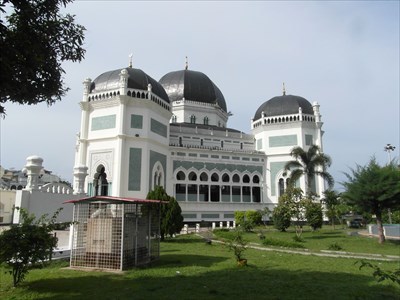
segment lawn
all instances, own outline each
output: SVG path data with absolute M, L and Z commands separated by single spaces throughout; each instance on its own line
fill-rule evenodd
M 338 228 L 334 230 L 330 225 L 316 231 L 312 231 L 308 226 L 305 225 L 302 236 L 303 242 L 297 244 L 306 249 L 313 251 L 330 250 L 330 246 L 334 244 L 338 245 L 342 248 L 340 251 L 359 253 L 366 253 L 388 255 L 395 255 L 400 256 L 400 240 L 387 240 L 383 245 L 378 243 L 377 238 L 368 237 L 359 235 L 350 235 L 358 230 L 339 229 Z M 295 229 L 291 227 L 285 232 L 281 232 L 269 226 L 257 227 L 253 232 L 244 234 L 246 239 L 251 242 L 261 244 L 262 242 L 258 235 L 261 233 L 268 239 L 281 241 L 289 243 L 294 243 Z
M 355 263 L 357 259 L 320 257 L 271 252 L 249 249 L 244 253 L 250 264 L 246 267 L 237 267 L 232 253 L 223 245 L 215 243 L 208 245 L 199 237 L 192 235 L 185 235 L 161 244 L 161 258 L 150 267 L 131 270 L 120 274 L 101 272 L 93 272 L 64 269 L 69 263 L 57 261 L 47 268 L 32 270 L 20 287 L 13 289 L 11 285 L 11 276 L 4 274 L 4 269 L 0 269 L 0 299 L 168 299 L 399 299 L 400 285 L 387 281 L 379 283 L 373 278 L 371 269 L 359 269 Z M 399 262 L 371 262 L 386 270 L 393 270 L 399 267 Z

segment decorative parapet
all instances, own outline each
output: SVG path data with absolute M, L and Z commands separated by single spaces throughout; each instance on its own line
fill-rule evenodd
M 257 121 L 252 123 L 253 128 L 260 127 L 258 126 L 265 125 L 270 125 L 279 124 L 302 121 L 303 122 L 316 122 L 316 120 L 315 115 L 305 114 L 301 112 L 298 114 L 285 115 L 279 116 L 267 117 L 266 118 L 264 114 L 262 114 L 262 118 L 257 120 Z
M 144 91 L 145 90 L 130 89 L 132 88 L 126 89 L 126 95 L 133 98 L 140 99 L 146 99 L 156 103 L 160 106 L 169 111 L 171 111 L 171 105 L 151 91 L 151 87 L 148 87 L 148 90 Z M 90 102 L 99 101 L 110 99 L 121 95 L 120 90 L 111 90 L 106 92 L 92 93 L 88 96 L 88 98 Z
M 53 182 L 55 183 L 49 183 L 44 185 L 39 188 L 39 190 L 46 193 L 61 194 L 71 194 L 73 193 L 73 189 L 67 185 L 63 183 Z

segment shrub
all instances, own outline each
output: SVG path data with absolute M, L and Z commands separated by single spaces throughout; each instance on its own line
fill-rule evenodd
M 291 216 L 290 211 L 288 207 L 282 204 L 278 204 L 278 205 L 274 210 L 272 214 L 272 218 L 273 222 L 275 228 L 283 232 L 288 228 L 289 228 L 291 221 Z
M 262 224 L 262 215 L 260 211 L 252 210 L 250 210 L 245 212 L 245 216 L 246 220 L 252 223 L 253 225 L 254 226 Z
M 293 241 L 301 243 L 304 243 L 304 239 L 300 236 L 296 235 L 292 237 Z
M 245 218 L 245 212 L 243 211 L 235 211 L 234 214 L 236 226 L 238 226 L 242 224 L 244 222 Z
M 47 214 L 38 219 L 33 215 L 29 215 L 27 210 L 16 208 L 20 210 L 21 224 L 13 224 L 9 230 L 3 231 L 0 235 L 0 262 L 8 265 L 11 269 L 10 273 L 13 277 L 13 283 L 14 287 L 24 280 L 30 269 L 42 265 L 46 260 L 51 259 L 52 251 L 56 247 L 58 239 L 50 233 L 54 230 L 55 221 L 61 209 L 57 210 L 49 220 Z
M 213 232 L 213 234 L 220 238 L 226 239 L 229 240 L 233 240 L 235 236 L 235 235 L 234 231 L 231 231 L 227 229 L 215 229 Z
M 323 223 L 323 214 L 321 204 L 319 203 L 314 202 L 308 199 L 305 203 L 305 210 L 306 208 L 305 216 L 307 220 L 307 223 L 311 226 L 314 231 L 317 229 L 322 227 Z
M 342 246 L 340 246 L 337 242 L 333 242 L 335 243 L 330 244 L 328 248 L 328 250 L 339 251 L 343 250 Z
M 229 243 L 229 249 L 234 252 L 234 255 L 238 263 L 244 260 L 245 260 L 242 255 L 247 248 L 246 246 L 247 244 L 243 237 L 243 233 L 242 228 L 238 227 L 233 231 L 234 237 Z M 247 264 L 247 262 L 243 263 L 237 264 L 241 266 Z
M 304 248 L 304 245 L 300 243 L 296 242 L 291 242 L 277 239 L 269 238 L 265 238 L 262 242 L 263 245 L 268 246 L 274 246 L 290 248 Z

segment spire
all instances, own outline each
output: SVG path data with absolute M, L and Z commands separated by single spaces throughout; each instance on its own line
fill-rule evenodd
M 188 57 L 186 56 L 185 66 L 185 70 L 188 70 Z
M 286 95 L 285 83 L 283 81 L 283 95 Z
M 132 52 L 129 56 L 129 68 L 132 68 L 132 60 L 133 54 Z

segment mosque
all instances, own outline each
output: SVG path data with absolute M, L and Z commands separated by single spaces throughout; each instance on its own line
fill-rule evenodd
M 81 129 L 77 136 L 74 171 L 74 194 L 101 195 L 145 199 L 148 192 L 158 186 L 163 186 L 167 192 L 178 200 L 186 223 L 205 221 L 216 222 L 233 221 L 235 211 L 271 209 L 277 204 L 279 196 L 286 190 L 288 174 L 283 169 L 286 162 L 293 159 L 290 155 L 291 149 L 297 145 L 305 149 L 316 143 L 322 150 L 322 123 L 318 102 L 311 103 L 303 97 L 286 94 L 285 88 L 282 95 L 273 97 L 260 105 L 251 121 L 251 132 L 247 134 L 228 126 L 229 113 L 223 93 L 205 73 L 188 69 L 187 61 L 184 69 L 167 73 L 158 82 L 140 69 L 133 68 L 131 62 L 129 67 L 105 72 L 94 79 L 85 79 L 81 109 Z M 325 188 L 323 178 L 316 178 L 312 186 L 316 194 L 321 195 Z M 299 185 L 304 191 L 305 182 L 300 180 Z

